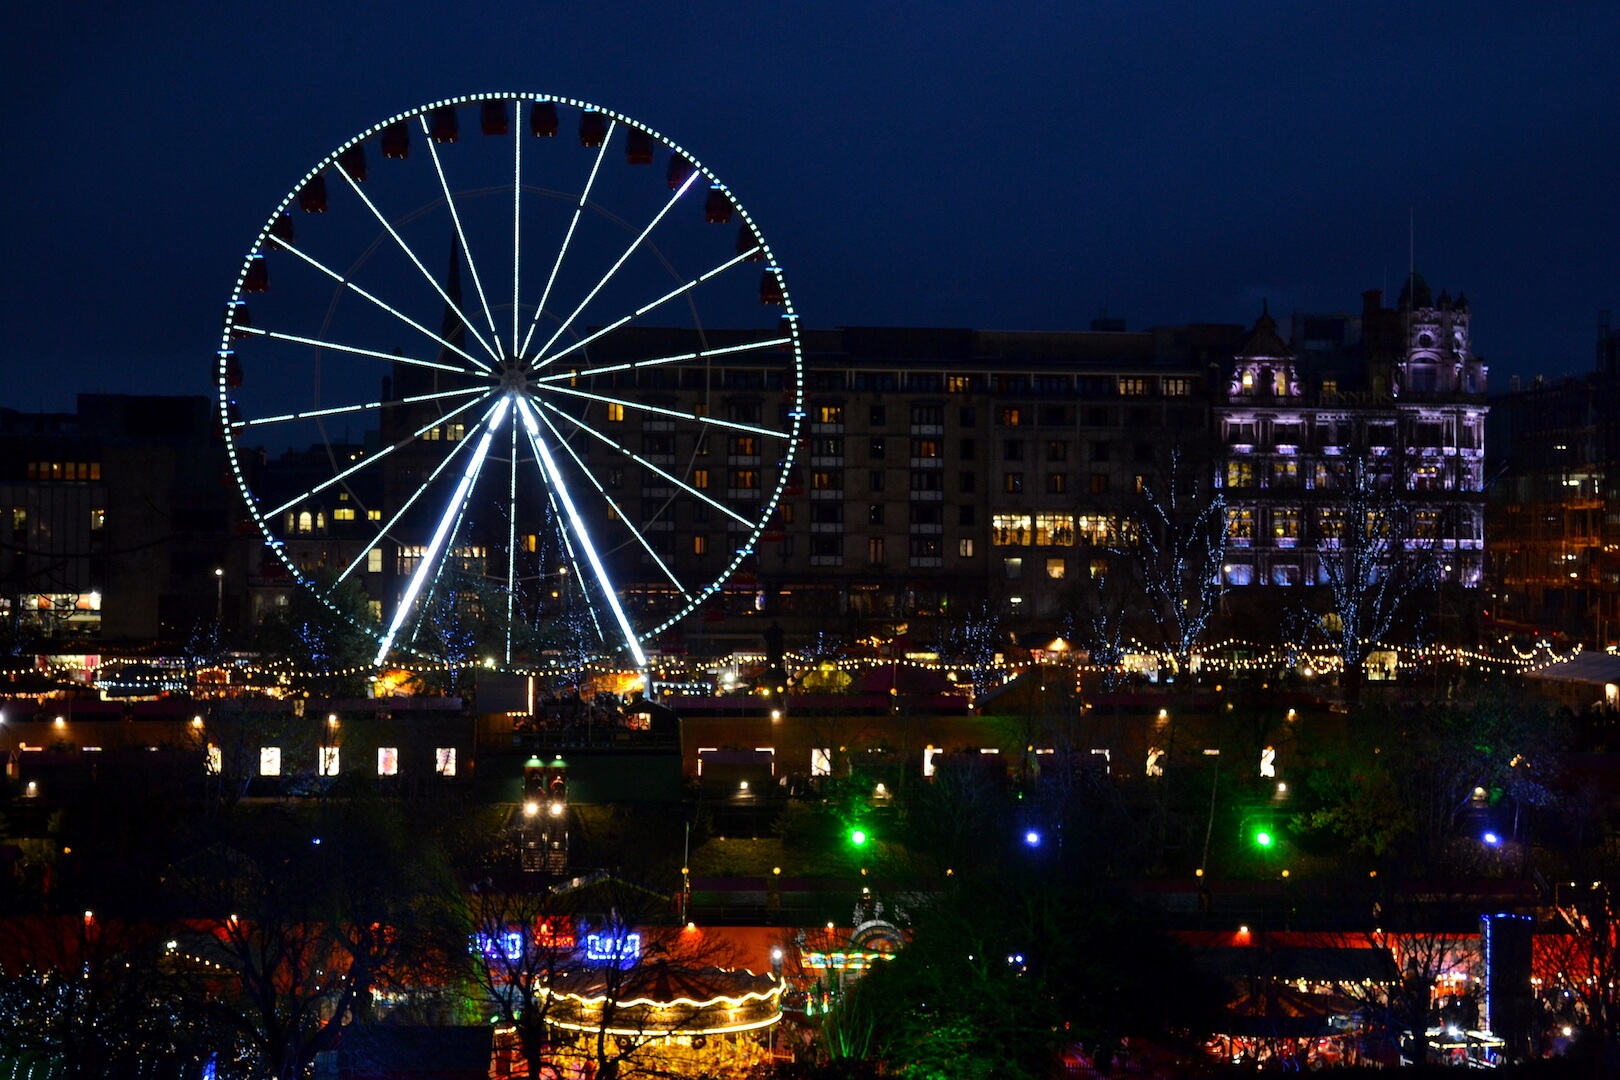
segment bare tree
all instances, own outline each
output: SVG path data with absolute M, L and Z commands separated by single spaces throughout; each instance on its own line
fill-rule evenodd
M 1225 590 L 1221 572 L 1227 542 L 1225 498 L 1209 478 L 1201 477 L 1185 465 L 1181 447 L 1173 447 L 1162 475 L 1151 481 L 1144 479 L 1142 489 L 1128 506 L 1109 548 L 1131 566 L 1142 594 L 1145 629 L 1168 656 L 1174 678 L 1190 671 L 1192 657 Z
M 996 672 L 995 658 L 1002 622 L 986 601 L 977 610 L 969 609 L 959 618 L 941 627 L 938 649 L 943 660 L 960 667 L 968 676 L 973 688 L 975 700 L 981 699 L 992 687 Z
M 1390 471 L 1380 467 L 1383 459 L 1358 454 L 1348 459 L 1337 478 L 1337 500 L 1323 512 L 1317 543 L 1317 556 L 1322 580 L 1328 587 L 1332 610 L 1321 626 L 1341 660 L 1347 686 L 1354 692 L 1363 682 L 1368 655 L 1391 634 L 1411 586 L 1426 579 L 1432 569 L 1432 538 L 1418 536 L 1410 510 L 1396 495 Z
M 1111 691 L 1117 688 L 1124 674 L 1123 663 L 1127 649 L 1130 602 L 1134 589 L 1128 564 L 1115 552 L 1107 551 L 1102 572 L 1082 574 L 1074 592 L 1072 607 L 1066 617 L 1066 636 L 1085 644 L 1092 665 L 1100 670 L 1104 688 Z

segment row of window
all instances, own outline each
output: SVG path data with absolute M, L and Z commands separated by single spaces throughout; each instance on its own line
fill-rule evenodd
M 1300 538 L 1305 512 L 1296 508 L 1272 508 L 1269 512 L 1271 536 L 1279 540 L 1295 540 Z M 1257 511 L 1252 508 L 1228 508 L 1227 513 L 1227 530 L 1229 538 L 1240 540 L 1254 539 Z M 1340 509 L 1318 509 L 1314 516 L 1317 536 L 1323 539 L 1340 539 L 1344 536 L 1345 512 Z M 1412 514 L 1410 535 L 1417 539 L 1433 539 L 1439 535 L 1440 511 L 1433 509 L 1417 509 Z M 1365 535 L 1369 537 L 1388 535 L 1395 526 L 1386 513 L 1369 510 L 1366 514 Z
M 260 746 L 258 756 L 258 775 L 268 777 L 280 776 L 290 763 L 284 760 L 282 748 L 278 746 Z M 315 763 L 317 776 L 332 777 L 339 775 L 341 764 L 341 747 L 319 747 L 316 751 Z M 400 769 L 400 750 L 396 747 L 379 747 L 376 752 L 376 774 L 380 776 L 396 776 Z M 455 747 L 442 747 L 435 750 L 435 775 L 454 778 L 457 771 L 457 753 Z M 223 769 L 223 752 L 218 746 L 210 745 L 207 749 L 206 767 L 209 773 L 218 775 Z
M 936 372 L 879 372 L 855 370 L 814 373 L 811 378 L 813 388 L 819 390 L 852 390 L 861 392 L 968 393 L 1071 395 L 1094 397 L 1160 395 L 1170 397 L 1189 397 L 1199 392 L 1198 379 L 1188 376 L 1085 375 L 1017 373 L 997 374 L 948 374 Z
M 28 481 L 93 481 L 101 479 L 101 466 L 99 462 L 61 462 L 29 461 L 26 466 L 26 476 Z
M 284 528 L 286 533 L 310 534 L 324 532 L 328 526 L 328 519 L 325 510 L 307 511 L 287 511 L 284 520 Z M 356 508 L 348 506 L 339 506 L 332 511 L 331 518 L 334 522 L 351 522 L 358 519 Z M 380 521 L 382 516 L 380 509 L 367 509 L 364 518 L 369 521 Z

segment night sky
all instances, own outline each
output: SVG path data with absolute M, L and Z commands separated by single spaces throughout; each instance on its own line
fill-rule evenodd
M 6 213 L 0 216 L 1 404 L 25 410 L 69 410 L 77 391 L 207 393 L 221 307 L 260 224 L 302 172 L 354 133 L 387 115 L 445 96 L 493 89 L 571 95 L 622 111 L 688 145 L 741 195 L 779 256 L 808 325 L 906 324 L 1081 330 L 1102 308 L 1135 328 L 1186 321 L 1251 322 L 1267 297 L 1273 312 L 1357 310 L 1363 288 L 1398 289 L 1408 264 L 1408 213 L 1415 219 L 1416 264 L 1436 289 L 1466 290 L 1496 389 L 1512 375 L 1589 369 L 1600 309 L 1619 306 L 1620 4 L 1594 3 L 962 3 L 263 3 L 10 4 L 0 58 L 4 95 Z

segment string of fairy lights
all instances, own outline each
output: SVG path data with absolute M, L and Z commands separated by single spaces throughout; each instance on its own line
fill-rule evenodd
M 475 675 L 495 668 L 490 661 L 437 662 L 421 661 L 380 670 L 367 664 L 305 670 L 286 660 L 242 657 L 197 666 L 172 658 L 123 658 L 74 655 L 18 658 L 0 662 L 0 680 L 14 684 L 33 679 L 34 693 L 85 689 L 86 685 L 128 696 L 247 691 L 286 696 L 319 681 L 362 680 L 379 690 L 409 691 L 412 686 L 434 678 Z M 1006 684 L 1031 671 L 1067 670 L 1078 679 L 1106 675 L 1153 680 L 1172 667 L 1168 653 L 1136 640 L 1125 645 L 1121 664 L 1101 664 L 1060 640 L 1047 649 L 1006 649 L 984 664 L 953 663 L 928 650 L 896 656 L 875 655 L 824 657 L 791 654 L 784 659 L 791 685 L 802 687 L 819 676 L 854 681 L 871 671 L 910 671 L 937 675 L 966 689 L 973 676 L 989 670 L 991 684 Z M 1486 676 L 1527 675 L 1553 667 L 1583 653 L 1578 643 L 1562 650 L 1543 638 L 1527 648 L 1507 639 L 1490 649 L 1434 644 L 1413 648 L 1382 645 L 1369 651 L 1369 666 L 1393 677 L 1397 673 L 1449 669 Z M 1194 671 L 1212 676 L 1296 675 L 1304 679 L 1337 676 L 1343 669 L 1343 659 L 1331 650 L 1229 638 L 1207 644 L 1194 656 Z M 671 693 L 717 687 L 721 691 L 744 690 L 768 663 L 761 652 L 743 652 L 706 660 L 653 660 L 641 676 Z M 546 665 L 504 670 L 513 675 L 566 683 L 636 680 L 624 666 L 601 660 L 569 665 L 553 660 Z M 873 642 L 873 654 L 886 645 Z

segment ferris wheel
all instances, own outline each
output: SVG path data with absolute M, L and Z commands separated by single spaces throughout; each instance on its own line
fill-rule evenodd
M 219 409 L 235 480 L 268 549 L 260 574 L 297 581 L 376 638 L 375 664 L 406 657 L 534 670 L 561 654 L 615 656 L 640 668 L 663 633 L 716 596 L 751 557 L 778 513 L 804 420 L 801 335 L 782 271 L 758 227 L 730 188 L 683 147 L 625 115 L 570 98 L 502 92 L 449 98 L 400 113 L 362 131 L 311 167 L 270 213 L 243 261 L 226 309 L 216 368 Z

